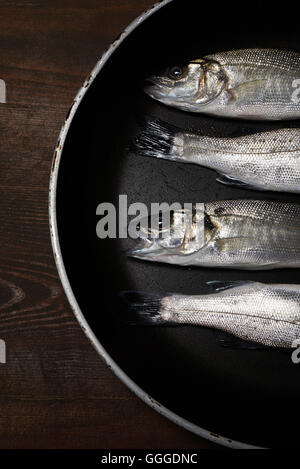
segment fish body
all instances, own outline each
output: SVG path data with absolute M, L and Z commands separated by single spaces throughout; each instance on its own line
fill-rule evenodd
M 228 282 L 219 288 L 217 282 L 213 284 L 214 293 L 198 295 L 186 295 L 170 294 L 163 296 L 144 293 L 126 292 L 123 295 L 130 307 L 129 323 L 133 324 L 164 325 L 180 325 L 199 326 L 217 329 L 231 334 L 241 339 L 270 347 L 289 348 L 295 347 L 295 341 L 299 341 L 300 335 L 300 285 L 264 284 L 256 282 Z
M 184 131 L 174 126 L 149 117 L 143 124 L 142 129 L 134 142 L 134 148 L 137 153 L 143 156 L 151 156 L 184 163 L 194 163 L 215 170 L 220 174 L 217 180 L 222 183 L 256 190 L 300 193 L 300 128 L 285 128 L 234 137 L 221 137 L 207 136 L 194 132 Z
M 168 105 L 185 111 L 203 113 L 231 118 L 272 120 L 295 119 L 300 118 L 300 104 L 298 99 L 297 86 L 299 89 L 300 67 L 300 54 L 296 52 L 273 49 L 242 49 L 211 54 L 190 62 L 186 65 L 171 67 L 161 74 L 147 79 L 151 84 L 144 89 L 151 97 Z
M 300 205 L 296 203 L 290 203 L 242 199 L 208 202 L 204 204 L 203 214 L 196 217 L 183 210 L 174 211 L 171 218 L 170 228 L 161 237 L 162 232 L 151 229 L 138 240 L 138 244 L 131 253 L 133 257 L 145 260 L 187 266 L 194 266 L 256 270 L 266 270 L 280 268 L 295 268 L 300 267 Z

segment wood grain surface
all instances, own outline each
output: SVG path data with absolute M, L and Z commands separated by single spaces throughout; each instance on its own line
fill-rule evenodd
M 0 338 L 7 342 L 7 364 L 0 364 L 0 448 L 213 448 L 213 444 L 196 437 L 163 418 L 141 401 L 124 386 L 105 365 L 89 343 L 73 316 L 61 286 L 53 259 L 48 226 L 48 193 L 49 175 L 53 150 L 65 115 L 77 91 L 103 52 L 128 23 L 152 4 L 152 0 L 0 0 L 0 79 L 5 80 L 7 88 L 7 103 L 0 105 L 0 133 L 1 137 L 0 164 L 0 267 Z

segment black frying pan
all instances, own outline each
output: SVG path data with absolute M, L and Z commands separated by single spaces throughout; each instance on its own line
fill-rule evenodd
M 252 350 L 221 347 L 212 330 L 188 327 L 176 328 L 126 327 L 118 321 L 123 307 L 118 298 L 119 290 L 140 290 L 194 294 L 204 291 L 206 282 L 212 280 L 237 280 L 246 279 L 274 283 L 298 283 L 300 278 L 297 270 L 282 270 L 267 272 L 248 272 L 233 270 L 187 268 L 143 262 L 127 258 L 126 250 L 131 244 L 129 240 L 99 240 L 96 236 L 96 207 L 101 202 L 111 202 L 117 205 L 119 194 L 128 194 L 128 203 L 143 202 L 149 206 L 151 202 L 200 202 L 217 199 L 246 198 L 297 200 L 294 195 L 248 191 L 224 186 L 215 182 L 216 174 L 208 169 L 135 156 L 127 151 L 136 130 L 136 117 L 145 114 L 155 116 L 182 127 L 194 127 L 207 134 L 237 135 L 257 131 L 258 123 L 224 120 L 189 114 L 167 108 L 145 96 L 141 90 L 142 79 L 163 67 L 213 52 L 246 47 L 270 47 L 300 50 L 298 17 L 287 4 L 284 11 L 275 6 L 265 11 L 254 6 L 241 4 L 240 11 L 226 2 L 213 8 L 209 2 L 174 0 L 152 10 L 139 25 L 134 24 L 103 58 L 77 97 L 68 117 L 55 154 L 51 183 L 50 210 L 53 243 L 61 278 L 76 315 L 99 352 L 114 370 L 137 394 L 165 415 L 198 434 L 233 447 L 239 446 L 238 442 L 266 447 L 297 445 L 298 435 L 294 427 L 300 408 L 300 365 L 293 364 L 290 352 L 275 350 Z M 281 125 L 277 123 L 260 123 L 258 128 L 266 130 Z

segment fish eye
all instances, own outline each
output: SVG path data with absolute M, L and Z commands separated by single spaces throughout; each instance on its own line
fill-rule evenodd
M 175 66 L 171 68 L 170 68 L 168 72 L 170 78 L 173 79 L 177 80 L 181 79 L 184 73 L 184 68 L 180 66 Z

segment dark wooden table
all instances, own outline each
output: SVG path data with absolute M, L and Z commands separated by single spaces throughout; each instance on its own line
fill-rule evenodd
M 49 173 L 54 146 L 65 115 L 78 89 L 102 53 L 128 23 L 152 4 L 151 0 L 0 0 L 0 78 L 7 83 L 7 103 L 0 105 L 0 133 L 1 137 L 0 158 L 0 266 L 0 338 L 7 342 L 7 364 L 0 364 L 0 448 L 210 448 L 215 446 L 183 430 L 156 413 L 129 391 L 104 364 L 87 340 L 73 316 L 61 286 L 53 259 L 48 226 L 48 193 Z

